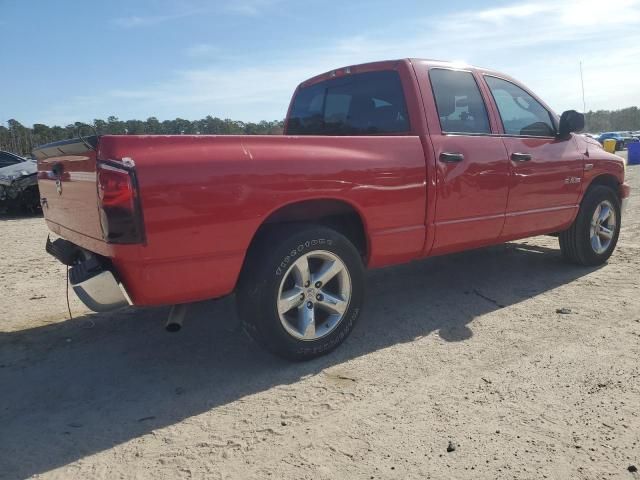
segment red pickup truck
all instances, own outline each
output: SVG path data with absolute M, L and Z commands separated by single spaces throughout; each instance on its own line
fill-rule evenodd
M 615 248 L 620 228 L 622 203 L 628 196 L 623 159 L 605 152 L 595 140 L 572 133 L 582 130 L 585 117 L 572 110 L 559 117 L 533 93 L 513 79 L 495 71 L 438 61 L 407 59 L 339 68 L 300 83 L 289 106 L 284 136 L 93 136 L 46 145 L 36 150 L 41 201 L 48 228 L 60 238 L 47 242 L 47 250 L 70 267 L 70 283 L 78 295 L 92 310 L 103 311 L 127 305 L 174 305 L 167 328 L 178 329 L 188 303 L 236 293 L 239 315 L 249 335 L 279 356 L 302 360 L 324 354 L 340 344 L 352 330 L 363 306 L 364 270 L 544 234 L 558 234 L 562 255 L 575 264 L 590 265 L 604 263 Z

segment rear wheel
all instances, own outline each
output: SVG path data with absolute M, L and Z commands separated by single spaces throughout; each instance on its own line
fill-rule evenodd
M 252 338 L 277 355 L 294 360 L 307 360 L 327 353 L 339 345 L 349 334 L 354 326 L 362 306 L 364 274 L 359 252 L 347 238 L 332 229 L 314 225 L 289 227 L 280 233 L 266 235 L 249 255 L 238 288 L 238 310 L 245 329 Z
M 609 188 L 605 186 L 594 186 L 588 190 L 584 198 L 577 216 L 574 222 L 568 230 L 560 233 L 559 240 L 561 250 L 565 258 L 573 263 L 584 265 L 598 265 L 604 263 L 612 254 L 617 243 L 620 226 L 620 203 L 616 194 Z

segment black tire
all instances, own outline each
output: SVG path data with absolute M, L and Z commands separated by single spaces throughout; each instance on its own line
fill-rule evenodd
M 560 248 L 564 258 L 573 263 L 586 266 L 599 265 L 605 263 L 614 251 L 618 240 L 621 219 L 620 202 L 617 195 L 611 188 L 601 185 L 597 185 L 589 188 L 582 202 L 577 216 L 570 228 L 560 233 L 559 238 Z M 596 209 L 603 201 L 608 201 L 614 208 L 616 219 L 616 224 L 610 244 L 603 252 L 598 253 L 591 244 L 591 223 Z
M 261 236 L 248 254 L 239 283 L 237 291 L 237 304 L 239 316 L 245 331 L 251 338 L 271 352 L 286 359 L 298 361 L 308 360 L 326 354 L 342 343 L 351 332 L 361 311 L 364 298 L 364 266 L 359 252 L 345 236 L 329 228 L 315 225 L 285 225 L 275 227 L 271 232 Z M 278 302 L 281 284 L 287 280 L 287 276 L 293 263 L 314 252 L 329 252 L 340 259 L 347 271 L 351 290 L 347 307 L 342 316 L 330 332 L 320 338 L 303 340 L 295 337 L 284 326 L 278 311 Z

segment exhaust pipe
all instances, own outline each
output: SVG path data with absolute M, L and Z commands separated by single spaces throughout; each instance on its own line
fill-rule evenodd
M 168 332 L 177 332 L 181 330 L 188 308 L 189 304 L 178 304 L 172 306 L 168 319 L 166 323 L 165 328 Z

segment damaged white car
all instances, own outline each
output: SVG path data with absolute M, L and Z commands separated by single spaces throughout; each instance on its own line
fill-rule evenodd
M 40 209 L 39 193 L 37 182 L 37 165 L 35 161 L 24 158 L 9 152 L 0 151 L 0 213 L 13 212 L 27 212 L 34 213 Z

